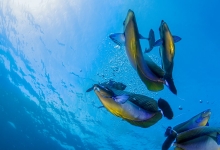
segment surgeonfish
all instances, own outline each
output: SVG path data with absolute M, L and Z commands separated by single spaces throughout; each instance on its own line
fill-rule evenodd
M 217 142 L 218 136 L 220 132 L 220 127 L 212 127 L 206 126 L 202 126 L 200 127 L 194 128 L 181 133 L 177 135 L 176 141 L 174 144 L 174 146 L 176 146 L 175 150 L 213 150 L 220 150 L 220 148 Z
M 160 36 L 160 40 L 155 42 L 160 46 L 159 51 L 160 49 L 160 54 L 162 62 L 162 68 L 164 69 L 165 73 L 164 79 L 166 80 L 168 87 L 172 93 L 177 94 L 177 92 L 176 88 L 174 84 L 172 75 L 174 62 L 175 48 L 175 43 L 174 45 L 175 39 L 176 39 L 180 40 L 181 38 L 176 37 L 178 36 L 172 36 L 172 35 L 167 24 L 167 23 L 162 20 L 159 28 Z
M 123 46 L 125 46 L 126 52 L 129 60 L 132 66 L 137 72 L 139 76 L 146 86 L 150 91 L 159 91 L 163 89 L 164 88 L 164 84 L 167 84 L 164 79 L 160 77 L 152 71 L 152 68 L 150 69 L 144 58 L 141 48 L 140 42 L 139 39 L 148 39 L 139 34 L 134 12 L 132 10 L 128 10 L 127 16 L 123 24 L 124 26 L 124 32 L 122 33 L 116 33 L 109 35 L 110 39 L 118 45 Z
M 174 128 L 173 126 L 173 130 L 174 130 L 178 133 L 180 133 L 188 130 L 191 129 L 202 126 L 208 126 L 209 124 L 208 122 L 210 118 L 211 114 L 211 110 L 209 109 L 206 110 L 200 113 L 188 120 L 182 123 L 177 125 Z
M 169 120 L 173 118 L 173 114 L 172 109 L 168 106 L 163 106 L 165 105 L 169 105 L 165 100 L 161 99 L 158 100 L 158 102 L 155 100 L 146 96 L 123 91 L 110 89 L 106 87 L 101 85 L 95 84 L 94 87 L 94 91 L 105 108 L 114 115 L 121 118 L 126 121 L 133 125 L 145 128 L 149 127 L 156 123 L 162 118 L 162 114 L 166 111 L 166 116 Z M 161 103 L 162 105 L 160 109 L 158 108 L 158 103 Z
M 153 30 L 151 29 L 149 33 L 148 39 L 149 43 L 149 48 L 147 49 L 145 49 L 145 53 L 147 53 L 151 51 L 155 45 L 155 35 Z
M 209 109 L 206 110 L 200 113 L 188 120 L 182 123 L 177 125 L 172 129 L 172 127 L 168 127 L 165 133 L 165 136 L 167 136 L 167 138 L 163 144 L 162 146 L 162 150 L 168 150 L 171 145 L 179 133 L 181 133 L 189 130 L 195 128 L 203 126 L 209 126 L 209 124 L 208 122 L 210 118 L 211 114 L 211 110 Z
M 120 82 L 116 82 L 116 81 L 110 79 L 110 80 L 106 82 L 100 83 L 100 85 L 110 88 L 118 90 L 125 90 L 126 86 L 127 87 L 124 83 Z M 86 92 L 88 92 L 92 91 L 94 87 L 92 85 L 92 87 L 86 90 Z

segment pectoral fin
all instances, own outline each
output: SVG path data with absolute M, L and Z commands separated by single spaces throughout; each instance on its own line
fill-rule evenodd
M 113 33 L 115 34 L 110 34 L 109 36 L 111 40 L 115 43 L 120 46 L 124 46 L 125 44 L 125 38 L 124 33 Z
M 139 35 L 139 39 L 145 39 L 149 40 L 149 39 L 145 37 L 140 34 Z
M 174 43 L 176 43 L 180 41 L 182 39 L 178 36 L 173 36 L 175 35 L 172 36 L 173 38 Z
M 154 44 L 154 48 L 156 46 L 161 46 L 163 43 L 162 39 L 157 40 Z
M 118 95 L 120 96 L 116 96 L 112 98 L 118 103 L 123 104 L 128 100 L 129 96 L 127 95 Z

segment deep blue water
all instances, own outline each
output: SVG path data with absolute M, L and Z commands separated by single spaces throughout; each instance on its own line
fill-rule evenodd
M 212 112 L 210 126 L 220 126 L 219 115 L 219 90 L 220 80 L 219 76 L 220 64 L 219 37 L 220 31 L 219 4 L 217 0 L 210 2 L 204 0 L 184 1 L 177 1 L 173 0 L 167 1 L 160 0 L 156 1 L 139 1 L 131 0 L 127 2 L 120 0 L 115 1 L 81 0 L 70 0 L 64 1 L 58 0 L 29 2 L 25 0 L 16 1 L 10 0 L 0 0 L 0 134 L 0 150 L 34 150 L 47 149 L 60 150 L 65 149 L 69 150 L 78 149 L 118 149 L 159 150 L 165 138 L 164 134 L 165 128 L 169 125 L 173 126 L 186 120 L 206 109 L 211 108 Z M 124 48 L 116 46 L 107 36 L 111 33 L 123 31 L 123 22 L 126 16 L 128 9 L 132 9 L 135 13 L 140 33 L 147 36 L 150 29 L 154 30 L 156 38 L 159 38 L 159 26 L 162 19 L 167 22 L 173 35 L 181 36 L 182 40 L 176 44 L 176 52 L 174 60 L 174 67 L 173 76 L 178 92 L 178 96 L 173 95 L 167 88 L 157 93 L 149 92 L 141 81 L 128 61 Z M 86 93 L 86 89 L 95 83 L 109 80 L 113 79 L 124 83 L 128 86 L 126 90 L 147 95 L 156 99 L 162 97 L 169 102 L 174 112 L 174 119 L 170 121 L 164 118 L 152 127 L 145 129 L 133 126 L 126 122 L 114 116 L 104 109 L 97 109 L 101 104 L 94 92 Z M 150 55 L 156 63 L 160 63 L 158 48 L 154 48 Z M 143 49 L 148 46 L 147 42 L 141 41 Z M 183 109 L 179 110 L 180 105 Z

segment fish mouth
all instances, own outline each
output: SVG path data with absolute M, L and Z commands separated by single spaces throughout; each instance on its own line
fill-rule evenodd
M 202 117 L 205 118 L 210 117 L 211 113 L 211 110 L 209 109 L 207 110 L 202 113 Z
M 124 27 L 128 26 L 127 25 L 130 21 L 131 20 L 132 20 L 134 16 L 134 12 L 130 9 L 129 8 L 127 15 L 127 16 L 123 23 Z
M 162 31 L 167 31 L 168 29 L 168 27 L 165 21 L 163 20 L 161 20 L 161 24 L 159 28 L 160 33 Z
M 100 92 L 100 88 L 99 88 L 96 86 L 94 86 L 94 91 Z

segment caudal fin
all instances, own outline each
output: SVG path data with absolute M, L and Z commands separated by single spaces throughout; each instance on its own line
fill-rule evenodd
M 163 115 L 170 120 L 173 118 L 173 112 L 168 102 L 161 98 L 158 100 L 158 107 L 163 111 Z
M 155 35 L 153 30 L 151 29 L 149 32 L 149 37 L 148 38 L 149 44 L 149 48 L 147 49 L 145 49 L 145 53 L 146 53 L 150 52 L 153 48 L 155 43 Z
M 164 135 L 165 135 L 165 137 L 169 136 L 170 135 L 172 131 L 172 127 L 170 126 L 168 127 L 167 128 Z
M 177 95 L 177 90 L 174 84 L 173 78 L 171 77 L 166 76 L 164 77 L 166 82 L 168 83 L 166 84 L 170 90 L 173 94 Z
M 168 150 L 170 147 L 172 143 L 173 143 L 177 136 L 177 134 L 170 134 L 164 142 L 162 146 L 162 150 Z

